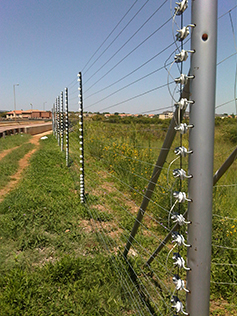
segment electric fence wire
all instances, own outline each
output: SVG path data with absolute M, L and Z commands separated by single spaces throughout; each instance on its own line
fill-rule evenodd
M 212 247 L 220 248 L 228 250 L 232 250 L 237 251 L 237 248 L 225 246 L 220 245 L 212 244 Z
M 154 74 L 163 69 L 164 69 L 164 65 L 163 67 L 161 67 L 153 71 L 148 74 L 143 76 L 140 78 L 139 78 L 132 82 L 122 87 L 111 93 L 105 97 L 93 103 L 86 107 L 86 109 L 90 108 L 90 107 L 99 103 L 107 99 L 113 95 L 123 90 L 140 81 Z
M 121 223 L 118 221 L 119 226 L 121 227 Z M 92 181 L 91 179 L 90 183 L 94 182 Z M 123 228 L 125 229 L 124 226 Z M 150 255 L 149 252 L 148 254 Z M 97 181 L 96 182 L 97 184 Z M 137 250 L 136 249 L 136 251 L 137 251 Z M 159 263 L 160 263 L 160 262 L 159 261 Z M 154 271 L 153 270 L 153 272 L 154 272 Z
M 165 226 L 164 225 L 164 224 L 159 222 L 154 218 L 152 216 L 146 215 L 149 216 L 151 220 L 155 221 L 156 223 L 160 225 L 167 230 L 169 229 Z M 148 180 L 146 178 L 142 177 L 139 175 L 133 174 L 133 176 L 140 177 L 144 179 L 148 182 Z M 122 192 L 118 190 L 115 186 L 112 187 L 117 190 L 118 191 L 119 191 L 120 194 L 124 194 Z M 165 188 L 162 186 L 158 186 L 164 190 Z M 158 196 L 158 193 L 153 192 L 155 193 L 153 194 Z M 168 194 L 159 193 L 162 195 L 166 195 Z M 137 193 L 139 192 L 135 189 L 135 190 Z M 128 172 L 130 171 L 122 169 L 125 171 L 129 171 Z M 160 220 L 163 220 L 161 217 Z M 136 207 L 138 208 L 137 204 Z M 101 168 L 100 168 L 101 170 L 103 169 Z M 128 199 L 127 196 L 126 199 Z M 109 176 L 109 173 L 108 174 Z
M 135 286 L 131 277 L 127 271 L 126 267 L 123 263 L 122 264 L 120 259 L 119 263 L 120 263 L 119 267 L 114 257 L 112 257 L 112 260 L 117 271 L 119 275 L 123 277 L 122 278 L 121 285 L 124 281 L 127 283 L 128 283 L 127 278 L 129 279 L 131 285 L 126 285 L 129 295 L 132 300 L 133 304 L 135 304 L 135 309 L 139 314 L 140 315 L 144 315 L 143 311 L 142 310 L 142 306 L 141 306 L 139 301 L 135 297 L 133 293 L 135 288 L 135 292 L 136 290 L 139 297 L 140 297 L 139 293 Z M 100 232 L 99 234 L 99 230 L 97 226 L 96 224 L 95 226 L 96 220 L 94 217 L 87 204 L 86 203 L 88 211 L 92 219 L 98 235 L 101 239 L 105 246 L 105 249 L 109 250 L 108 244 L 107 243 L 104 237 Z M 120 274 L 124 271 L 125 272 L 125 276 L 124 278 L 124 274 Z M 108 237 L 108 243 L 111 244 L 111 243 Z M 133 288 L 131 288 L 131 286 L 132 284 Z M 122 266 L 123 271 L 121 269 Z
M 167 82 L 166 84 L 164 84 L 149 90 L 139 94 L 127 99 L 116 103 L 110 106 L 108 106 L 99 110 L 100 112 L 101 110 L 101 112 L 115 107 L 122 104 L 126 103 L 142 96 L 146 95 L 150 93 L 158 90 L 167 86 Z
M 226 246 L 225 248 L 227 248 Z M 231 249 L 233 249 L 232 247 Z M 228 247 L 228 249 L 229 249 L 229 248 Z
M 137 193 L 144 197 L 146 196 L 142 193 L 138 191 L 134 188 L 132 187 L 128 184 L 124 182 L 120 179 L 112 174 L 111 174 L 107 171 L 103 169 L 101 168 L 103 167 L 96 166 L 101 170 L 103 170 L 106 174 L 115 178 L 119 181 L 124 184 Z M 163 210 L 167 212 L 168 212 L 168 210 L 164 208 L 160 205 L 159 205 L 155 202 L 150 199 L 151 202 L 156 204 L 156 206 L 158 206 Z M 164 228 L 169 231 L 167 227 L 165 227 L 158 222 L 156 221 L 158 223 Z M 159 187 L 163 188 L 164 187 L 159 185 L 155 184 Z M 103 161 L 103 159 L 99 159 L 102 161 Z M 117 189 L 115 186 L 114 188 L 117 190 Z M 150 182 L 147 180 L 146 178 L 147 182 Z M 155 220 L 154 218 L 151 219 Z M 104 161 L 106 161 L 105 158 Z M 160 219 L 162 219 L 161 217 Z
M 144 66 L 148 64 L 152 61 L 162 53 L 166 50 L 174 45 L 173 41 L 171 44 L 166 47 L 166 48 L 159 52 L 142 64 L 138 67 L 134 69 L 134 70 L 130 72 L 126 75 L 105 87 L 97 91 L 86 97 L 85 96 L 85 100 L 91 97 L 92 96 L 96 95 L 96 94 L 101 92 L 111 87 L 116 84 L 125 79 L 136 72 L 137 71 L 144 67 Z M 163 65 L 162 68 L 163 70 Z
M 121 195 L 128 201 L 136 206 L 137 210 L 139 208 L 137 204 L 126 196 L 123 192 L 118 189 L 113 185 L 110 184 L 113 189 L 114 190 L 115 190 Z M 171 231 L 160 222 L 152 216 L 147 213 L 144 216 L 150 218 L 147 220 L 151 220 L 153 221 L 157 224 L 161 226 L 167 231 L 169 232 Z M 121 205 L 120 206 L 128 215 L 132 216 L 135 221 L 136 219 L 137 218 L 126 209 Z M 138 223 L 147 231 L 149 231 L 149 228 L 143 224 L 143 223 L 138 220 Z M 160 242 L 161 242 L 161 239 L 159 238 L 151 232 L 150 232 L 152 236 Z M 160 219 L 162 219 L 161 217 Z
M 88 88 L 85 90 L 85 94 L 93 87 L 104 78 L 113 70 L 120 64 L 129 56 L 141 46 L 157 32 L 165 26 L 170 20 L 169 18 L 165 23 L 164 23 L 154 32 L 139 44 L 127 54 L 111 68 L 103 75 L 97 80 Z
M 234 53 L 225 58 L 219 62 L 218 61 L 217 66 L 219 66 L 219 65 L 227 60 L 232 57 L 236 55 L 237 55 L 237 52 Z
M 212 262 L 212 265 L 216 265 L 225 266 L 237 266 L 237 264 L 225 263 L 218 263 Z
M 140 66 L 136 69 L 130 73 L 111 84 L 106 87 L 101 89 L 94 93 L 86 97 L 85 100 L 90 97 L 98 93 L 103 91 L 108 88 L 116 84 L 124 79 L 128 76 L 132 74 L 148 63 L 159 55 L 161 53 L 159 53 L 157 54 L 145 63 Z M 82 71 L 84 70 L 91 60 L 99 50 L 112 34 L 126 16 L 138 0 L 136 0 L 128 10 L 118 23 L 106 38 L 98 48 L 88 61 L 85 66 L 84 66 Z M 219 65 L 228 59 L 236 55 L 237 53 L 237 51 L 229 56 L 217 63 L 217 67 Z M 237 5 L 236 5 L 229 10 L 218 18 L 218 20 L 222 18 L 224 16 L 228 14 L 237 7 Z M 70 88 L 70 86 L 74 83 L 73 87 L 74 86 L 77 84 L 77 78 L 75 78 L 66 86 Z M 175 44 L 175 42 L 172 42 L 166 49 Z M 168 63 L 167 66 L 169 65 Z
M 219 15 L 218 20 L 222 18 L 223 17 L 228 14 L 237 7 L 237 5 L 236 5 L 229 10 L 220 16 Z
M 104 206 L 105 211 L 108 211 L 109 216 L 107 218 L 105 217 L 105 222 L 109 224 L 113 231 L 114 227 L 115 229 L 122 228 L 123 230 L 126 234 L 122 233 L 121 234 L 124 239 L 127 240 L 127 236 L 129 235 L 130 231 L 126 228 L 124 226 L 118 219 L 115 215 L 116 214 L 111 215 L 111 211 L 107 206 L 106 208 L 105 202 L 101 201 L 100 206 Z M 143 253 L 145 253 L 149 256 L 151 256 L 151 254 L 147 249 L 143 247 L 139 241 L 134 237 L 133 238 L 133 239 L 138 246 L 143 250 Z M 123 210 L 135 219 L 135 216 L 127 211 L 127 209 L 120 204 L 119 205 L 120 209 Z M 104 189 L 99 190 L 110 199 L 114 202 L 115 202 L 108 193 L 108 191 L 104 191 Z M 110 221 L 110 217 L 111 217 L 117 222 L 117 226 L 116 224 L 113 228 L 109 222 Z M 158 262 L 158 265 L 163 266 L 161 267 L 165 268 L 167 273 L 171 274 L 161 262 Z M 150 234 L 156 239 L 160 242 L 160 239 L 150 231 Z M 144 224 L 140 223 L 144 228 L 144 229 L 147 233 L 149 230 Z M 165 284 L 160 280 L 164 287 L 168 290 Z M 91 180 L 91 184 L 96 183 L 91 179 L 93 178 L 88 178 Z M 120 245 L 123 245 L 124 243 L 120 237 L 121 241 Z M 144 263 L 147 261 L 144 257 L 142 258 Z M 154 272 L 150 266 L 151 271 L 155 274 L 155 270 Z M 139 253 L 138 248 L 134 247 Z M 105 212 L 102 216 L 106 216 Z M 168 246 L 166 250 L 169 250 Z M 91 188 L 92 190 L 92 187 L 88 187 Z
M 155 271 L 152 270 L 150 266 L 149 268 L 152 273 L 159 281 L 165 288 L 168 292 L 169 294 L 169 291 L 167 287 L 161 280 L 155 272 Z M 124 228 L 122 229 L 128 233 L 130 232 L 126 229 L 126 228 L 122 226 L 121 221 L 120 223 L 114 215 L 113 218 L 114 219 L 118 222 L 118 226 Z M 150 279 L 146 278 L 150 285 L 152 285 L 154 290 L 155 290 L 157 294 L 161 299 L 161 294 L 156 290 L 150 281 Z M 145 262 L 145 260 L 144 258 L 137 248 L 136 249 L 136 254 L 139 255 L 143 262 Z M 140 243 L 135 239 L 136 243 L 138 243 L 139 248 L 140 247 L 147 252 L 147 250 L 143 247 L 142 247 Z M 141 267 L 140 270 L 143 276 L 147 276 L 146 275 L 142 270 Z M 103 202 L 102 205 L 104 205 L 105 209 L 109 211 L 105 206 Z M 147 291 L 146 291 L 149 297 L 150 295 L 148 291 Z M 106 218 L 105 217 L 105 221 L 110 219 Z M 153 303 L 157 306 L 155 302 L 153 300 Z M 166 306 L 168 307 L 167 303 L 165 301 Z M 150 255 L 149 253 L 148 251 L 148 255 Z M 166 272 L 170 273 L 169 271 Z M 104 214 L 103 214 L 104 216 L 106 215 Z M 92 180 L 91 183 L 93 182 Z M 122 207 L 121 204 L 120 206 Z M 112 229 L 113 231 L 113 226 Z
M 99 56 L 93 63 L 86 72 L 96 63 L 96 61 L 100 59 L 100 58 L 108 49 L 116 40 L 128 26 L 139 13 L 143 10 L 145 6 L 149 1 L 150 0 L 147 0 L 142 6 L 136 13 L 119 33 L 115 38 L 108 46 Z M 126 44 L 121 47 L 120 48 L 109 60 L 107 60 L 105 64 L 104 64 L 88 78 L 86 82 L 85 80 L 85 84 L 92 78 L 93 78 L 95 74 L 99 72 L 116 54 L 123 48 Z
M 145 26 L 148 22 L 163 6 L 168 0 L 165 0 L 153 14 L 148 18 L 128 40 L 111 56 L 99 69 L 95 72 L 85 81 L 85 86 L 89 80 L 95 76 L 100 70 L 104 68 L 104 66 L 108 64 L 110 60 L 111 60 L 122 50 L 140 30 Z M 167 21 L 162 25 L 158 28 L 152 33 L 129 53 L 125 58 L 135 51 L 139 47 L 142 45 L 149 39 L 154 35 L 164 26 L 168 23 L 170 19 Z M 149 0 L 144 4 L 144 5 L 142 8 L 147 4 Z M 88 88 L 85 92 L 89 90 L 91 88 Z
M 140 296 L 138 290 L 137 290 L 131 277 L 127 271 L 125 264 L 123 264 L 122 259 L 121 261 L 117 255 L 117 261 L 114 256 L 111 257 L 116 270 L 121 277 L 121 285 L 124 281 L 126 284 L 126 288 L 133 303 L 133 306 L 135 303 L 135 309 L 140 315 L 144 315 L 141 308 L 142 307 L 134 295 L 134 288 L 136 292 L 137 291 L 139 298 Z M 89 213 L 93 223 L 93 227 L 95 227 L 95 231 L 97 231 L 98 236 L 101 238 L 105 246 L 105 249 L 109 250 L 109 244 L 111 245 L 112 241 L 116 244 L 116 243 L 115 239 L 107 238 L 108 240 L 108 244 L 105 240 L 105 239 L 102 234 L 100 234 L 98 227 L 96 224 L 98 221 L 99 216 L 93 216 L 93 213 L 86 201 L 85 200 L 86 204 L 87 210 Z M 115 249 L 119 250 L 119 246 L 117 244 Z M 129 285 L 127 279 L 131 280 Z M 115 247 L 111 246 L 110 249 L 114 248 Z M 117 262 L 118 260 L 120 265 L 119 264 L 119 267 Z M 121 271 L 121 266 L 123 270 L 122 273 Z M 123 271 L 125 272 L 125 278 L 123 272 Z M 107 236 L 108 235 L 104 236 L 107 237 Z
M 153 302 L 153 304 L 157 306 L 158 307 L 149 293 L 146 289 L 145 285 L 141 282 L 139 276 L 138 276 L 130 262 L 127 261 L 128 264 L 133 273 L 136 277 L 136 279 L 140 281 L 140 285 L 142 288 L 144 292 L 145 289 L 146 293 Z M 106 240 L 105 242 L 106 236 L 109 244 L 111 245 L 110 239 L 108 238 L 107 233 L 105 230 L 105 229 L 101 223 L 101 221 L 99 221 L 99 223 L 103 232 L 103 237 L 101 233 L 100 234 L 98 228 L 97 231 L 101 236 L 105 244 L 107 249 L 109 250 L 109 246 L 110 245 L 106 244 Z M 89 205 L 87 205 L 87 208 L 94 222 L 96 222 L 96 217 L 98 218 L 98 216 L 96 210 L 94 208 L 93 212 L 90 209 Z M 149 312 L 151 316 L 152 314 L 145 301 L 143 295 L 140 295 L 140 293 L 138 293 L 144 305 L 145 306 L 146 306 L 148 312 Z M 121 256 L 122 254 L 117 244 L 116 247 L 116 249 L 120 252 Z M 94 212 L 97 216 L 96 215 L 94 218 L 93 213 Z M 116 245 L 115 239 L 113 239 L 113 241 Z M 124 269 L 126 272 L 126 267 Z M 113 245 L 112 248 L 113 250 Z
M 237 183 L 233 184 L 225 185 L 215 185 L 214 188 L 225 187 L 236 187 L 237 185 Z
M 101 44 L 96 50 L 85 65 L 82 70 L 82 72 L 84 71 L 87 66 L 96 54 L 100 49 L 106 42 L 109 38 L 114 32 L 124 19 L 132 9 L 134 6 L 138 1 L 139 0 L 135 0 L 135 1 L 132 5 L 127 11 L 124 15 L 119 21 L 109 34 Z M 90 68 L 89 68 L 83 73 L 85 74 Z

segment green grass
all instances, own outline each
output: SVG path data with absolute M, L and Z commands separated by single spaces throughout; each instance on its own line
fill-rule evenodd
M 162 282 L 170 288 L 170 281 L 166 271 L 165 263 L 169 249 L 164 249 L 158 259 L 164 264 L 154 261 L 151 268 L 161 277 L 160 281 L 149 269 L 141 268 L 144 262 L 140 255 L 136 257 L 129 256 L 129 266 L 124 263 L 120 255 L 123 250 L 127 235 L 134 223 L 134 218 L 127 213 L 132 210 L 135 217 L 137 210 L 134 201 L 139 207 L 142 197 L 139 193 L 144 191 L 163 141 L 164 126 L 138 123 L 124 124 L 90 121 L 85 121 L 86 187 L 86 205 L 81 205 L 78 193 L 80 160 L 78 156 L 79 145 L 77 132 L 70 134 L 70 168 L 66 168 L 65 157 L 51 134 L 48 139 L 40 142 L 40 148 L 32 157 L 28 168 L 19 186 L 5 198 L 0 207 L 0 315 L 137 315 L 137 308 L 134 299 L 143 299 L 142 312 L 147 316 L 147 309 L 156 310 L 154 303 L 148 300 L 139 282 L 143 280 L 147 287 L 151 298 L 155 300 L 165 316 L 168 312 L 162 301 L 169 302 L 170 298 L 165 292 Z M 222 185 L 214 189 L 213 213 L 220 216 L 237 217 L 236 195 L 236 187 L 226 187 L 225 185 L 236 183 L 236 163 L 217 184 Z M 178 167 L 178 163 L 174 162 L 172 168 L 168 169 L 169 164 L 177 156 L 171 151 L 160 177 L 159 182 L 160 187 L 156 189 L 153 199 L 155 203 L 150 203 L 147 211 L 157 220 L 164 219 L 163 224 L 167 226 L 167 213 L 159 208 L 156 203 L 168 209 L 170 205 L 170 189 L 174 190 L 178 185 L 171 180 L 173 167 Z M 222 164 L 236 145 L 233 139 L 226 136 L 233 128 L 233 122 L 229 125 L 220 121 L 216 129 L 215 144 L 215 170 Z M 213 243 L 224 246 L 236 248 L 236 221 L 213 216 Z M 226 307 L 230 313 L 235 312 L 236 298 L 236 287 L 211 283 L 211 300 L 225 300 Z M 228 266 L 212 265 L 212 281 L 236 282 L 236 271 Z M 218 248 L 213 248 L 213 263 L 237 263 L 236 251 L 228 251 Z M 157 247 L 157 241 L 153 235 L 148 235 L 145 228 L 141 227 L 136 237 L 137 242 L 151 252 Z M 164 238 L 164 228 L 158 225 L 151 225 L 151 221 L 145 219 L 144 223 L 148 225 L 151 232 L 160 238 Z M 123 284 L 119 282 L 120 277 L 117 270 L 122 271 L 122 277 L 126 276 Z M 129 297 L 125 283 L 132 289 L 133 297 Z M 188 134 L 183 138 L 183 145 L 188 147 Z M 173 144 L 172 149 L 180 144 L 178 137 Z M 147 258 L 147 253 L 142 248 L 141 255 Z M 180 298 L 185 301 L 185 294 L 180 293 Z M 186 256 L 186 250 L 181 250 L 181 255 Z M 172 269 L 172 262 L 168 262 L 168 268 Z M 184 159 L 183 164 L 186 170 L 187 164 Z M 134 276 L 134 270 L 139 277 Z M 218 315 L 216 310 L 212 315 Z
M 108 288 L 112 278 L 116 278 L 109 259 L 96 254 L 94 257 L 78 257 L 66 256 L 54 263 L 49 263 L 41 267 L 36 267 L 33 269 L 27 269 L 17 265 L 9 272 L 0 278 L 0 285 L 2 289 L 0 293 L 0 315 L 78 315 L 107 315 L 118 314 L 127 310 L 124 303 L 120 296 L 120 286 Z
M 24 144 L 18 146 L 18 148 L 13 150 L 7 155 L 2 159 L 0 161 L 0 175 L 1 173 L 0 182 L 0 189 L 4 187 L 10 180 L 10 177 L 16 173 L 19 167 L 19 160 L 24 157 L 24 155 L 34 148 L 34 145 L 30 143 L 22 143 Z
M 115 190 L 106 195 L 97 188 L 102 186 L 111 191 L 110 184 L 127 195 L 140 206 L 142 198 L 139 192 L 143 192 L 153 169 L 149 164 L 156 161 L 163 140 L 159 138 L 159 126 L 153 126 L 145 124 L 136 124 L 126 125 L 114 123 L 91 121 L 85 124 L 86 149 L 87 155 L 86 173 L 90 179 L 87 178 L 87 185 L 98 193 L 99 201 L 108 209 L 113 209 L 123 227 L 131 231 L 135 220 L 123 211 L 122 205 L 125 201 Z M 235 162 L 218 183 L 213 192 L 213 237 L 213 244 L 223 247 L 236 248 L 237 234 L 237 208 L 236 189 L 237 167 Z M 232 264 L 237 264 L 237 255 L 235 250 L 228 250 L 224 248 L 212 247 L 212 274 L 211 293 L 216 300 L 225 299 L 231 304 L 236 305 L 237 279 L 235 268 Z M 150 203 L 148 208 L 151 215 L 159 220 L 159 217 L 163 218 L 163 224 L 167 225 L 167 213 L 160 210 L 158 204 L 170 210 L 170 187 L 173 191 L 178 188 L 172 179 L 172 170 L 180 165 L 174 162 L 168 173 L 168 166 L 175 156 L 171 150 L 159 180 L 160 188 L 155 190 L 152 200 L 156 203 Z M 214 162 L 214 172 L 220 167 L 236 146 L 237 125 L 235 118 L 225 120 L 217 120 L 215 135 Z M 155 240 L 147 236 L 144 229 L 140 227 L 140 232 L 136 236 L 136 241 L 149 250 L 153 252 Z M 149 229 L 155 234 L 164 237 L 164 232 L 158 224 Z M 183 140 L 183 145 L 188 148 L 188 135 L 184 135 Z M 179 146 L 179 134 L 175 140 L 172 148 Z M 188 168 L 187 163 L 184 158 L 183 163 L 184 170 Z M 160 256 L 159 260 L 166 260 L 166 254 Z M 183 184 L 183 190 L 187 191 L 187 185 Z M 153 265 L 155 271 L 161 267 Z M 142 255 L 146 258 L 146 253 L 141 250 Z M 181 211 L 185 211 L 185 206 L 181 206 Z M 140 162 L 145 160 L 147 165 Z M 100 175 L 95 177 L 96 171 Z M 224 266 L 218 264 L 228 263 Z M 185 234 L 185 228 L 182 233 Z M 169 185 L 167 180 L 169 177 Z
M 0 152 L 5 151 L 3 150 L 9 149 L 14 147 L 19 146 L 29 141 L 29 140 L 32 136 L 28 134 L 19 134 L 15 135 L 7 136 L 4 138 L 0 138 Z
M 131 303 L 125 303 L 127 298 L 122 295 L 121 286 L 114 271 L 113 259 L 101 248 L 97 234 L 92 231 L 84 231 L 80 224 L 82 220 L 90 219 L 86 207 L 81 205 L 72 177 L 65 165 L 64 155 L 56 145 L 56 140 L 50 135 L 47 140 L 41 141 L 40 149 L 32 156 L 30 166 L 17 189 L 11 192 L 0 205 L 0 269 L 1 273 L 0 280 L 0 315 L 109 315 L 116 314 L 131 315 Z

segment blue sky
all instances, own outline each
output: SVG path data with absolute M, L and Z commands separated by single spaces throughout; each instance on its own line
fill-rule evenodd
M 0 69 L 1 73 L 0 90 L 0 110 L 10 110 L 14 108 L 13 91 L 13 84 L 20 83 L 15 87 L 16 95 L 16 109 L 30 109 L 32 103 L 34 109 L 42 109 L 45 101 L 45 109 L 51 109 L 55 99 L 65 87 L 69 87 L 69 110 L 77 110 L 77 73 L 82 70 L 84 97 L 84 109 L 90 111 L 128 112 L 135 113 L 160 113 L 163 108 L 173 105 L 167 86 L 162 88 L 167 82 L 167 73 L 166 69 L 157 70 L 164 66 L 165 61 L 171 62 L 174 54 L 175 45 L 168 48 L 173 42 L 170 1 L 158 0 L 63 0 L 1 0 L 0 5 L 0 38 L 1 42 L 0 57 Z M 236 52 L 229 14 L 224 14 L 234 7 L 231 12 L 236 42 L 237 22 L 237 0 L 219 0 L 218 11 L 218 17 L 222 16 L 218 21 L 217 61 L 219 62 Z M 217 108 L 217 113 L 235 113 L 234 88 L 237 54 L 222 62 L 217 68 L 217 106 L 229 101 L 226 105 Z M 191 23 L 191 0 L 189 6 L 184 15 L 184 25 Z M 178 78 L 178 70 L 176 66 L 171 69 L 171 75 Z M 190 64 L 189 58 L 184 66 L 184 70 L 188 71 Z M 126 13 L 127 14 L 112 34 L 108 36 Z M 107 37 L 108 38 L 91 60 L 89 60 Z M 130 83 L 147 76 L 134 84 Z M 184 48 L 189 49 L 189 41 Z M 171 2 L 174 9 L 175 1 Z M 176 18 L 179 26 L 180 19 Z M 153 57 L 163 50 L 157 57 Z M 169 89 L 174 90 L 172 84 Z

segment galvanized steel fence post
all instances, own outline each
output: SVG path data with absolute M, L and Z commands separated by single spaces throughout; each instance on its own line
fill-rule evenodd
M 78 91 L 79 91 L 78 95 L 79 101 L 78 99 L 79 109 L 79 133 L 80 153 L 80 172 L 81 170 L 80 179 L 80 199 L 81 203 L 84 203 L 85 201 L 85 194 L 84 175 L 84 147 L 83 128 L 83 100 L 82 81 L 82 75 L 80 71 L 78 74 Z
M 55 104 L 53 104 L 52 113 L 52 126 L 53 134 L 55 137 Z
M 69 130 L 68 113 L 68 88 L 65 88 L 65 128 L 66 144 L 66 165 L 68 168 L 69 164 Z
M 197 25 L 193 30 L 191 41 L 191 48 L 196 51 L 191 58 L 191 73 L 195 76 L 190 85 L 190 92 L 195 103 L 190 105 L 190 124 L 195 125 L 190 131 L 190 149 L 194 152 L 189 157 L 189 174 L 193 174 L 193 178 L 189 180 L 189 196 L 192 200 L 188 206 L 188 220 L 192 222 L 188 227 L 188 242 L 191 246 L 188 250 L 188 257 L 187 264 L 191 269 L 187 274 L 187 288 L 191 291 L 187 295 L 187 312 L 192 316 L 209 316 L 210 284 L 211 249 L 212 235 L 212 207 L 213 173 L 214 139 L 215 107 L 216 65 L 217 22 L 217 0 L 200 0 L 198 1 L 192 0 L 192 24 Z
M 58 146 L 60 146 L 60 129 L 61 131 L 60 124 L 60 98 L 58 95 L 57 100 L 57 132 Z
M 64 145 L 64 116 L 63 101 L 63 90 L 61 93 L 61 104 L 60 119 L 61 122 L 60 123 L 61 140 L 61 151 L 63 151 Z
M 58 124 L 57 115 L 58 111 L 57 98 L 55 100 L 55 132 L 56 140 L 58 136 L 57 137 L 58 133 Z

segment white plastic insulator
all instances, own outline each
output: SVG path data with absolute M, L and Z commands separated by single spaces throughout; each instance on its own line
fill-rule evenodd
M 191 199 L 188 199 L 185 192 L 177 191 L 176 190 L 173 194 L 174 198 L 178 200 L 179 203 L 183 203 L 183 202 L 187 201 L 191 202 Z
M 179 30 L 177 30 L 176 39 L 179 41 L 181 41 L 185 39 L 189 34 L 189 27 L 187 26 Z
M 180 267 L 178 268 L 182 268 L 187 271 L 191 270 L 190 268 L 186 267 L 185 266 L 185 262 L 182 256 L 181 257 L 179 253 L 173 253 L 172 259 L 174 260 L 174 264 L 173 262 L 174 265 Z
M 187 247 L 190 247 L 190 245 L 186 244 L 184 239 L 183 235 L 179 234 L 179 233 L 175 231 L 173 232 L 172 233 L 173 242 L 174 242 L 179 246 L 183 245 Z
M 184 315 L 188 315 L 188 313 L 184 312 L 183 308 L 183 304 L 182 303 L 177 296 L 172 296 L 171 303 L 173 304 L 172 307 L 172 308 L 176 308 L 175 309 L 178 314 L 180 312 L 184 314 Z
M 185 221 L 185 219 L 183 215 L 182 214 L 174 213 L 171 217 L 171 218 L 173 221 L 173 223 L 178 223 L 180 227 L 181 226 L 185 224 L 189 224 L 192 222 L 188 221 Z
M 184 50 L 181 50 L 181 52 L 177 54 L 176 54 L 174 58 L 176 63 L 186 61 L 188 57 L 188 51 Z
M 191 154 L 192 152 L 193 151 L 189 151 L 183 146 L 179 146 L 181 147 L 176 147 L 174 151 L 176 155 L 179 155 L 183 157 L 186 157 L 187 154 Z
M 187 9 L 188 5 L 188 0 L 183 0 L 180 2 L 176 2 L 177 7 L 175 7 L 175 13 L 176 15 L 180 15 Z
M 189 27 L 195 27 L 195 24 L 190 24 L 186 26 L 179 30 L 177 30 L 176 38 L 178 41 L 182 41 L 183 40 L 189 35 L 190 31 L 189 32 Z
M 183 291 L 188 292 L 190 291 L 185 288 L 185 284 L 183 280 L 182 281 L 178 275 L 174 275 L 172 279 L 176 287 L 177 292 L 179 290 L 185 290 Z
M 185 98 L 180 98 L 182 99 L 178 102 L 174 104 L 176 106 L 180 108 L 181 109 L 186 109 L 189 104 L 193 104 L 194 102 L 192 100 L 188 100 Z
M 186 174 L 185 170 L 181 169 L 174 169 L 173 171 L 173 175 L 175 178 L 179 178 L 178 177 L 182 180 L 184 180 L 186 178 L 192 178 L 192 175 L 186 175 Z
M 193 128 L 195 126 L 191 124 L 189 125 L 188 125 L 185 123 L 181 123 L 181 124 L 173 128 L 178 131 L 182 134 L 186 134 L 189 128 Z
M 184 74 L 181 74 L 180 77 L 175 79 L 176 84 L 177 83 L 181 83 L 183 85 L 187 84 L 189 78 L 190 77 Z
M 187 60 L 188 56 L 188 53 L 194 53 L 194 51 L 192 50 L 181 50 L 181 52 L 175 55 L 174 59 L 176 63 L 182 62 Z

